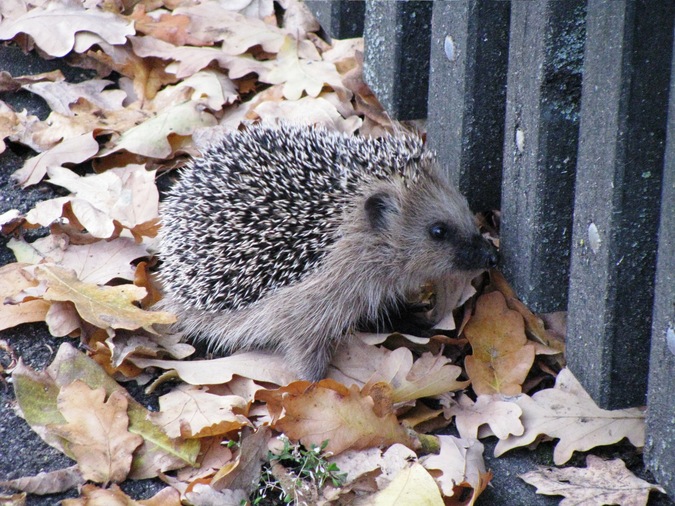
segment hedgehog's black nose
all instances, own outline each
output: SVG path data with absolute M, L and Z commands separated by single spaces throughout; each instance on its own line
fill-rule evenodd
M 498 253 L 494 246 L 487 240 L 479 235 L 475 235 L 469 240 L 459 246 L 455 259 L 455 265 L 458 269 L 470 271 L 488 269 L 496 267 L 498 263 Z

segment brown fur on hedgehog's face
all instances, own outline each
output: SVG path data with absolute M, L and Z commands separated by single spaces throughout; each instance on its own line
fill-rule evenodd
M 428 177 L 420 179 L 403 187 L 403 183 L 372 190 L 367 196 L 363 205 L 367 221 L 374 232 L 380 236 L 380 240 L 394 246 L 391 267 L 398 271 L 400 276 L 409 278 L 407 282 L 413 285 L 417 283 L 436 280 L 459 272 L 476 273 L 496 266 L 497 256 L 495 248 L 480 235 L 473 216 L 464 197 L 442 178 L 431 172 Z

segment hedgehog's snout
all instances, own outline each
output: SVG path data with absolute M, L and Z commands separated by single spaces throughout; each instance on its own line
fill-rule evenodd
M 496 268 L 499 258 L 496 248 L 487 240 L 479 235 L 475 235 L 468 241 L 459 247 L 456 258 L 456 266 L 462 270 L 478 270 Z

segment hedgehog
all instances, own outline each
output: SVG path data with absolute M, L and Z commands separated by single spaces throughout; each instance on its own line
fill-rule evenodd
M 227 354 L 240 350 L 267 349 L 283 353 L 287 362 L 301 378 L 315 382 L 323 378 L 336 347 L 353 331 L 384 321 L 404 305 L 407 297 L 426 283 L 443 283 L 459 273 L 474 277 L 497 263 L 496 249 L 481 235 L 465 198 L 448 181 L 432 153 L 417 134 L 396 132 L 377 139 L 345 134 L 319 127 L 281 123 L 252 124 L 219 140 L 185 166 L 162 206 L 159 251 L 161 262 L 159 276 L 164 294 L 163 307 L 177 314 L 176 330 L 191 338 L 205 340 L 213 350 Z

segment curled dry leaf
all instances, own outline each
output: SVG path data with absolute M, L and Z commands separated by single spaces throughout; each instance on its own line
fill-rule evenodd
M 261 471 L 261 466 L 267 455 L 271 431 L 269 427 L 263 425 L 254 432 L 247 430 L 243 434 L 236 460 L 220 469 L 213 478 L 210 484 L 214 490 L 221 491 L 225 489 L 230 489 L 234 490 L 241 489 L 250 494 L 258 482 Z
M 275 429 L 286 434 L 291 439 L 298 440 L 308 448 L 312 445 L 320 446 L 324 441 L 329 440 L 325 451 L 337 454 L 349 449 L 361 449 L 376 446 L 387 446 L 397 442 L 413 448 L 415 443 L 399 423 L 392 410 L 392 399 L 386 397 L 386 392 L 379 388 L 373 397 L 364 393 L 355 385 L 349 388 L 332 380 L 323 380 L 315 384 L 304 381 L 292 383 L 275 391 L 259 391 L 256 397 L 266 402 L 274 421 L 272 425 Z
M 215 395 L 202 388 L 189 385 L 180 385 L 179 387 L 159 398 L 160 410 L 153 415 L 154 420 L 161 426 L 170 437 L 199 438 L 225 434 L 239 430 L 250 423 L 246 417 L 248 405 L 245 399 L 232 395 Z
M 135 33 L 133 22 L 106 11 L 54 4 L 53 8 L 35 8 L 15 19 L 4 20 L 0 28 L 0 40 L 10 40 L 20 33 L 24 33 L 31 36 L 37 45 L 41 49 L 51 56 L 60 57 L 64 56 L 75 48 L 79 53 L 85 51 L 92 45 L 102 41 L 112 45 L 126 43 L 126 37 Z M 78 37 L 80 38 L 79 45 L 75 47 Z
M 78 380 L 69 385 L 62 387 L 57 399 L 57 407 L 68 423 L 60 425 L 47 427 L 66 441 L 70 452 L 75 458 L 84 479 L 100 483 L 120 482 L 125 480 L 130 471 L 133 451 L 144 441 L 142 437 L 128 431 L 129 419 L 127 413 L 127 398 L 119 391 L 114 391 L 105 400 L 106 394 L 103 388 L 91 389 L 84 383 Z
M 122 108 L 127 95 L 122 89 L 103 90 L 114 82 L 102 79 L 91 79 L 80 83 L 54 82 L 49 81 L 26 84 L 23 88 L 43 98 L 48 104 L 52 111 L 67 116 L 76 116 L 70 106 L 81 100 L 85 100 L 103 110 L 117 110 Z
M 118 224 L 134 233 L 137 229 L 142 234 L 151 235 L 152 227 L 148 229 L 148 223 L 154 222 L 158 215 L 159 194 L 154 181 L 155 171 L 147 171 L 143 165 L 128 165 L 123 167 L 112 169 L 100 174 L 81 177 L 69 170 L 62 167 L 50 167 L 48 171 L 50 178 L 49 182 L 70 190 L 74 195 L 40 202 L 25 216 L 28 222 L 48 227 L 63 215 L 65 204 L 69 204 L 74 217 L 93 237 L 108 238 L 116 231 Z
M 462 504 L 473 505 L 480 494 L 484 490 L 491 478 L 491 474 L 486 470 L 482 455 L 484 445 L 475 439 L 462 439 L 452 436 L 442 435 L 438 437 L 440 441 L 440 453 L 436 455 L 429 455 L 420 459 L 420 463 L 434 477 L 445 497 L 464 496 L 464 494 L 460 494 L 461 489 L 472 488 L 471 501 Z
M 262 352 L 251 352 L 239 353 L 223 358 L 207 360 L 183 361 L 157 360 L 132 357 L 129 359 L 140 368 L 155 367 L 167 370 L 174 370 L 182 380 L 191 385 L 216 385 L 230 382 L 234 375 L 245 377 L 257 381 L 279 385 L 285 385 L 297 379 L 297 375 L 286 368 L 287 363 L 282 356 L 260 351 Z
M 212 2 L 204 2 L 199 4 L 175 9 L 174 14 L 187 16 L 190 20 L 189 32 L 195 37 L 206 43 L 222 41 L 222 52 L 228 55 L 239 55 L 245 53 L 248 49 L 260 45 L 264 51 L 271 53 L 277 53 L 283 44 L 285 39 L 283 31 L 276 27 L 252 16 L 244 16 L 228 8 L 228 3 Z
M 499 292 L 491 292 L 478 298 L 475 313 L 466 326 L 464 332 L 473 349 L 473 355 L 466 357 L 465 366 L 477 395 L 499 393 L 506 395 L 518 395 L 521 391 L 521 387 L 534 361 L 535 351 L 534 346 L 527 340 L 522 316 L 518 312 L 508 309 L 503 295 Z
M 521 421 L 526 431 L 520 436 L 513 435 L 498 442 L 494 454 L 498 456 L 513 448 L 530 445 L 541 433 L 560 440 L 554 449 L 554 461 L 556 465 L 562 465 L 570 459 L 574 451 L 586 451 L 594 447 L 613 444 L 626 437 L 634 445 L 638 447 L 644 446 L 645 436 L 645 413 L 637 408 L 631 408 L 612 411 L 601 409 L 584 390 L 568 369 L 563 369 L 559 374 L 554 388 L 539 391 L 532 396 L 522 395 L 513 400 L 522 410 Z
M 20 478 L 13 480 L 0 482 L 0 486 L 35 494 L 40 495 L 61 493 L 75 487 L 82 486 L 86 481 L 80 472 L 77 465 L 76 465 L 50 472 L 41 472 L 34 476 Z M 1 500 L 0 504 L 3 504 Z
M 145 289 L 132 285 L 106 286 L 100 286 L 79 281 L 73 271 L 56 266 L 47 264 L 34 267 L 34 279 L 45 283 L 46 290 L 42 296 L 43 300 L 56 301 L 68 301 L 73 303 L 82 318 L 92 324 L 102 329 L 111 328 L 134 329 L 142 328 L 150 332 L 154 332 L 152 325 L 157 324 L 170 324 L 175 321 L 175 317 L 169 313 L 145 311 L 137 307 L 133 302 L 143 298 L 146 293 Z
M 98 241 L 84 245 L 69 245 L 67 236 L 60 234 L 53 234 L 30 243 L 20 240 L 11 239 L 8 244 L 19 261 L 33 264 L 42 263 L 56 264 L 63 268 L 72 269 L 80 281 L 88 283 L 104 284 L 115 278 L 130 280 L 134 280 L 135 270 L 131 262 L 139 258 L 149 256 L 145 247 L 128 238 L 119 237 L 111 241 Z
M 87 484 L 82 487 L 80 498 L 74 499 L 65 499 L 60 503 L 64 506 L 91 506 L 95 505 L 126 506 L 181 506 L 180 493 L 176 490 L 170 487 L 165 488 L 151 498 L 144 500 L 136 501 L 126 495 L 115 483 L 108 488 L 100 488 L 91 484 Z
M 560 506 L 589 506 L 619 504 L 625 506 L 647 506 L 650 490 L 666 493 L 661 486 L 651 484 L 637 477 L 627 469 L 625 463 L 620 459 L 606 461 L 593 455 L 587 455 L 587 468 L 556 468 L 540 467 L 536 470 L 518 476 L 528 483 L 536 487 L 538 494 L 553 495 L 561 495 L 566 498 L 560 502 Z
M 49 168 L 56 167 L 60 167 L 65 163 L 79 163 L 87 160 L 94 156 L 99 150 L 99 145 L 93 137 L 92 133 L 87 133 L 77 136 L 65 139 L 52 148 L 29 159 L 25 162 L 22 168 L 15 172 L 11 177 L 24 188 L 28 186 L 33 185 L 41 181 Z
M 46 301 L 37 299 L 23 301 L 13 304 L 7 304 L 5 300 L 29 289 L 36 287 L 38 283 L 27 276 L 23 270 L 27 265 L 23 263 L 12 263 L 0 267 L 0 331 L 24 323 L 35 322 L 44 320 L 50 307 L 50 303 Z

